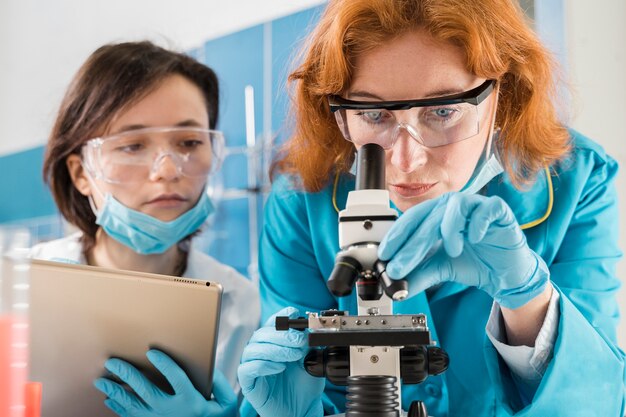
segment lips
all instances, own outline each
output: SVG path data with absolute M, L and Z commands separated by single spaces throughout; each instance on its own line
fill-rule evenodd
M 437 183 L 398 183 L 389 185 L 390 189 L 397 194 L 403 197 L 408 198 L 418 197 L 425 194 L 433 188 Z
M 180 201 L 185 201 L 187 200 L 178 194 L 162 194 L 152 200 L 151 200 L 147 203 L 152 203 L 162 201 L 173 201 L 171 200 Z
M 182 196 L 178 194 L 173 193 L 171 194 L 162 194 L 151 200 L 146 203 L 146 205 L 167 208 L 177 207 L 188 200 Z

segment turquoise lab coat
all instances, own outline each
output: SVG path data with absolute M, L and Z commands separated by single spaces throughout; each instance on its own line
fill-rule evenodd
M 572 132 L 573 151 L 568 160 L 550 169 L 551 175 L 541 172 L 533 185 L 522 191 L 515 189 L 504 173 L 486 186 L 486 195 L 501 197 L 510 205 L 526 235 L 529 246 L 544 259 L 551 271 L 551 281 L 560 295 L 560 318 L 553 356 L 531 403 L 524 406 L 510 372 L 487 337 L 485 328 L 493 302 L 487 294 L 475 288 L 449 283 L 394 305 L 394 314 L 425 313 L 432 336 L 450 355 L 450 367 L 443 375 L 429 378 L 419 385 L 402 385 L 402 404 L 405 409 L 416 399 L 424 401 L 431 416 L 439 417 L 450 416 L 476 417 L 491 416 L 589 416 L 618 417 L 624 414 L 625 356 L 617 345 L 616 329 L 619 317 L 616 295 L 621 282 L 615 276 L 615 266 L 621 255 L 618 245 L 618 210 L 614 180 L 618 166 L 600 146 L 576 132 Z M 266 215 L 260 248 L 261 297 L 263 321 L 283 307 L 292 306 L 304 313 L 336 308 L 357 314 L 355 295 L 337 298 L 325 287 L 338 251 L 338 214 L 333 204 L 333 182 L 318 193 L 295 192 L 287 179 L 283 178 L 276 181 L 266 206 Z M 325 410 L 328 415 L 345 409 L 344 389 L 327 382 L 324 397 Z M 344 208 L 348 192 L 354 189 L 354 177 L 347 175 L 339 179 L 336 189 L 336 202 L 340 210 Z

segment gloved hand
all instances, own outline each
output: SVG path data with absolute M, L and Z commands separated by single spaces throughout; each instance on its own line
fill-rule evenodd
M 308 352 L 307 333 L 295 330 L 283 331 L 275 331 L 275 316 L 298 317 L 299 311 L 290 307 L 282 310 L 268 320 L 265 325 L 254 333 L 249 343 L 244 350 L 241 364 L 238 370 L 238 377 L 242 392 L 261 417 L 320 417 L 324 414 L 321 399 L 325 383 L 323 378 L 317 378 L 308 374 L 303 366 L 303 360 Z
M 149 350 L 146 355 L 151 363 L 162 373 L 171 385 L 176 394 L 172 395 L 163 392 L 134 367 L 121 359 L 113 358 L 105 361 L 105 368 L 116 375 L 133 389 L 134 393 L 129 392 L 117 383 L 105 378 L 100 378 L 94 381 L 94 386 L 108 396 L 104 403 L 120 417 L 154 417 L 158 416 L 187 417 L 235 417 L 237 412 L 237 397 L 223 374 L 218 370 L 214 370 L 213 389 L 213 399 L 208 401 L 195 389 L 185 373 L 169 356 L 158 350 Z
M 450 281 L 479 288 L 487 293 L 502 306 L 513 309 L 520 307 L 541 293 L 549 280 L 549 271 L 543 259 L 529 248 L 525 237 L 508 205 L 500 198 L 449 192 L 438 198 L 421 203 L 407 210 L 394 224 L 381 243 L 379 249 L 379 258 L 388 262 L 386 271 L 391 278 L 407 278 L 411 296 L 444 281 Z

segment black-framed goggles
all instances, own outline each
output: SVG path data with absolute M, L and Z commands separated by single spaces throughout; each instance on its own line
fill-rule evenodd
M 361 146 L 368 143 L 377 143 L 386 149 L 390 149 L 396 141 L 402 129 L 406 130 L 412 137 L 426 147 L 435 147 L 442 146 L 463 140 L 476 135 L 480 130 L 481 123 L 488 121 L 485 116 L 487 112 L 483 101 L 491 94 L 495 87 L 496 80 L 487 80 L 479 86 L 466 92 L 434 98 L 392 101 L 361 101 L 349 100 L 335 95 L 329 97 L 329 104 L 344 138 Z

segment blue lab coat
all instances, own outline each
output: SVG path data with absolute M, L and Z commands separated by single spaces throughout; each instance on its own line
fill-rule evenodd
M 568 159 L 539 174 L 535 182 L 522 191 L 514 188 L 505 173 L 486 185 L 485 195 L 498 195 L 508 203 L 525 233 L 530 247 L 544 259 L 551 272 L 551 281 L 560 295 L 559 306 L 560 318 L 553 356 L 531 403 L 524 406 L 509 370 L 487 337 L 485 328 L 493 301 L 487 294 L 475 288 L 448 283 L 402 302 L 395 303 L 394 313 L 423 313 L 427 315 L 432 336 L 450 355 L 450 367 L 444 374 L 430 378 L 420 385 L 402 385 L 402 403 L 405 410 L 415 398 L 425 401 L 430 415 L 435 417 L 454 416 L 472 417 L 495 416 L 591 416 L 616 417 L 624 415 L 625 381 L 624 353 L 617 346 L 616 329 L 619 317 L 616 295 L 620 283 L 615 274 L 615 266 L 621 255 L 618 245 L 618 209 L 614 180 L 618 166 L 600 146 L 576 132 L 571 132 L 573 149 Z M 336 299 L 326 287 L 338 249 L 338 214 L 331 199 L 335 190 L 338 209 L 344 209 L 348 192 L 354 189 L 354 177 L 347 175 L 339 178 L 336 190 L 332 182 L 318 193 L 308 193 L 296 190 L 286 178 L 277 179 L 267 202 L 264 227 L 260 247 L 261 296 L 263 321 L 283 307 L 294 306 L 303 313 L 335 308 L 357 314 L 355 295 Z M 328 414 L 345 409 L 344 390 L 327 382 L 323 403 Z

